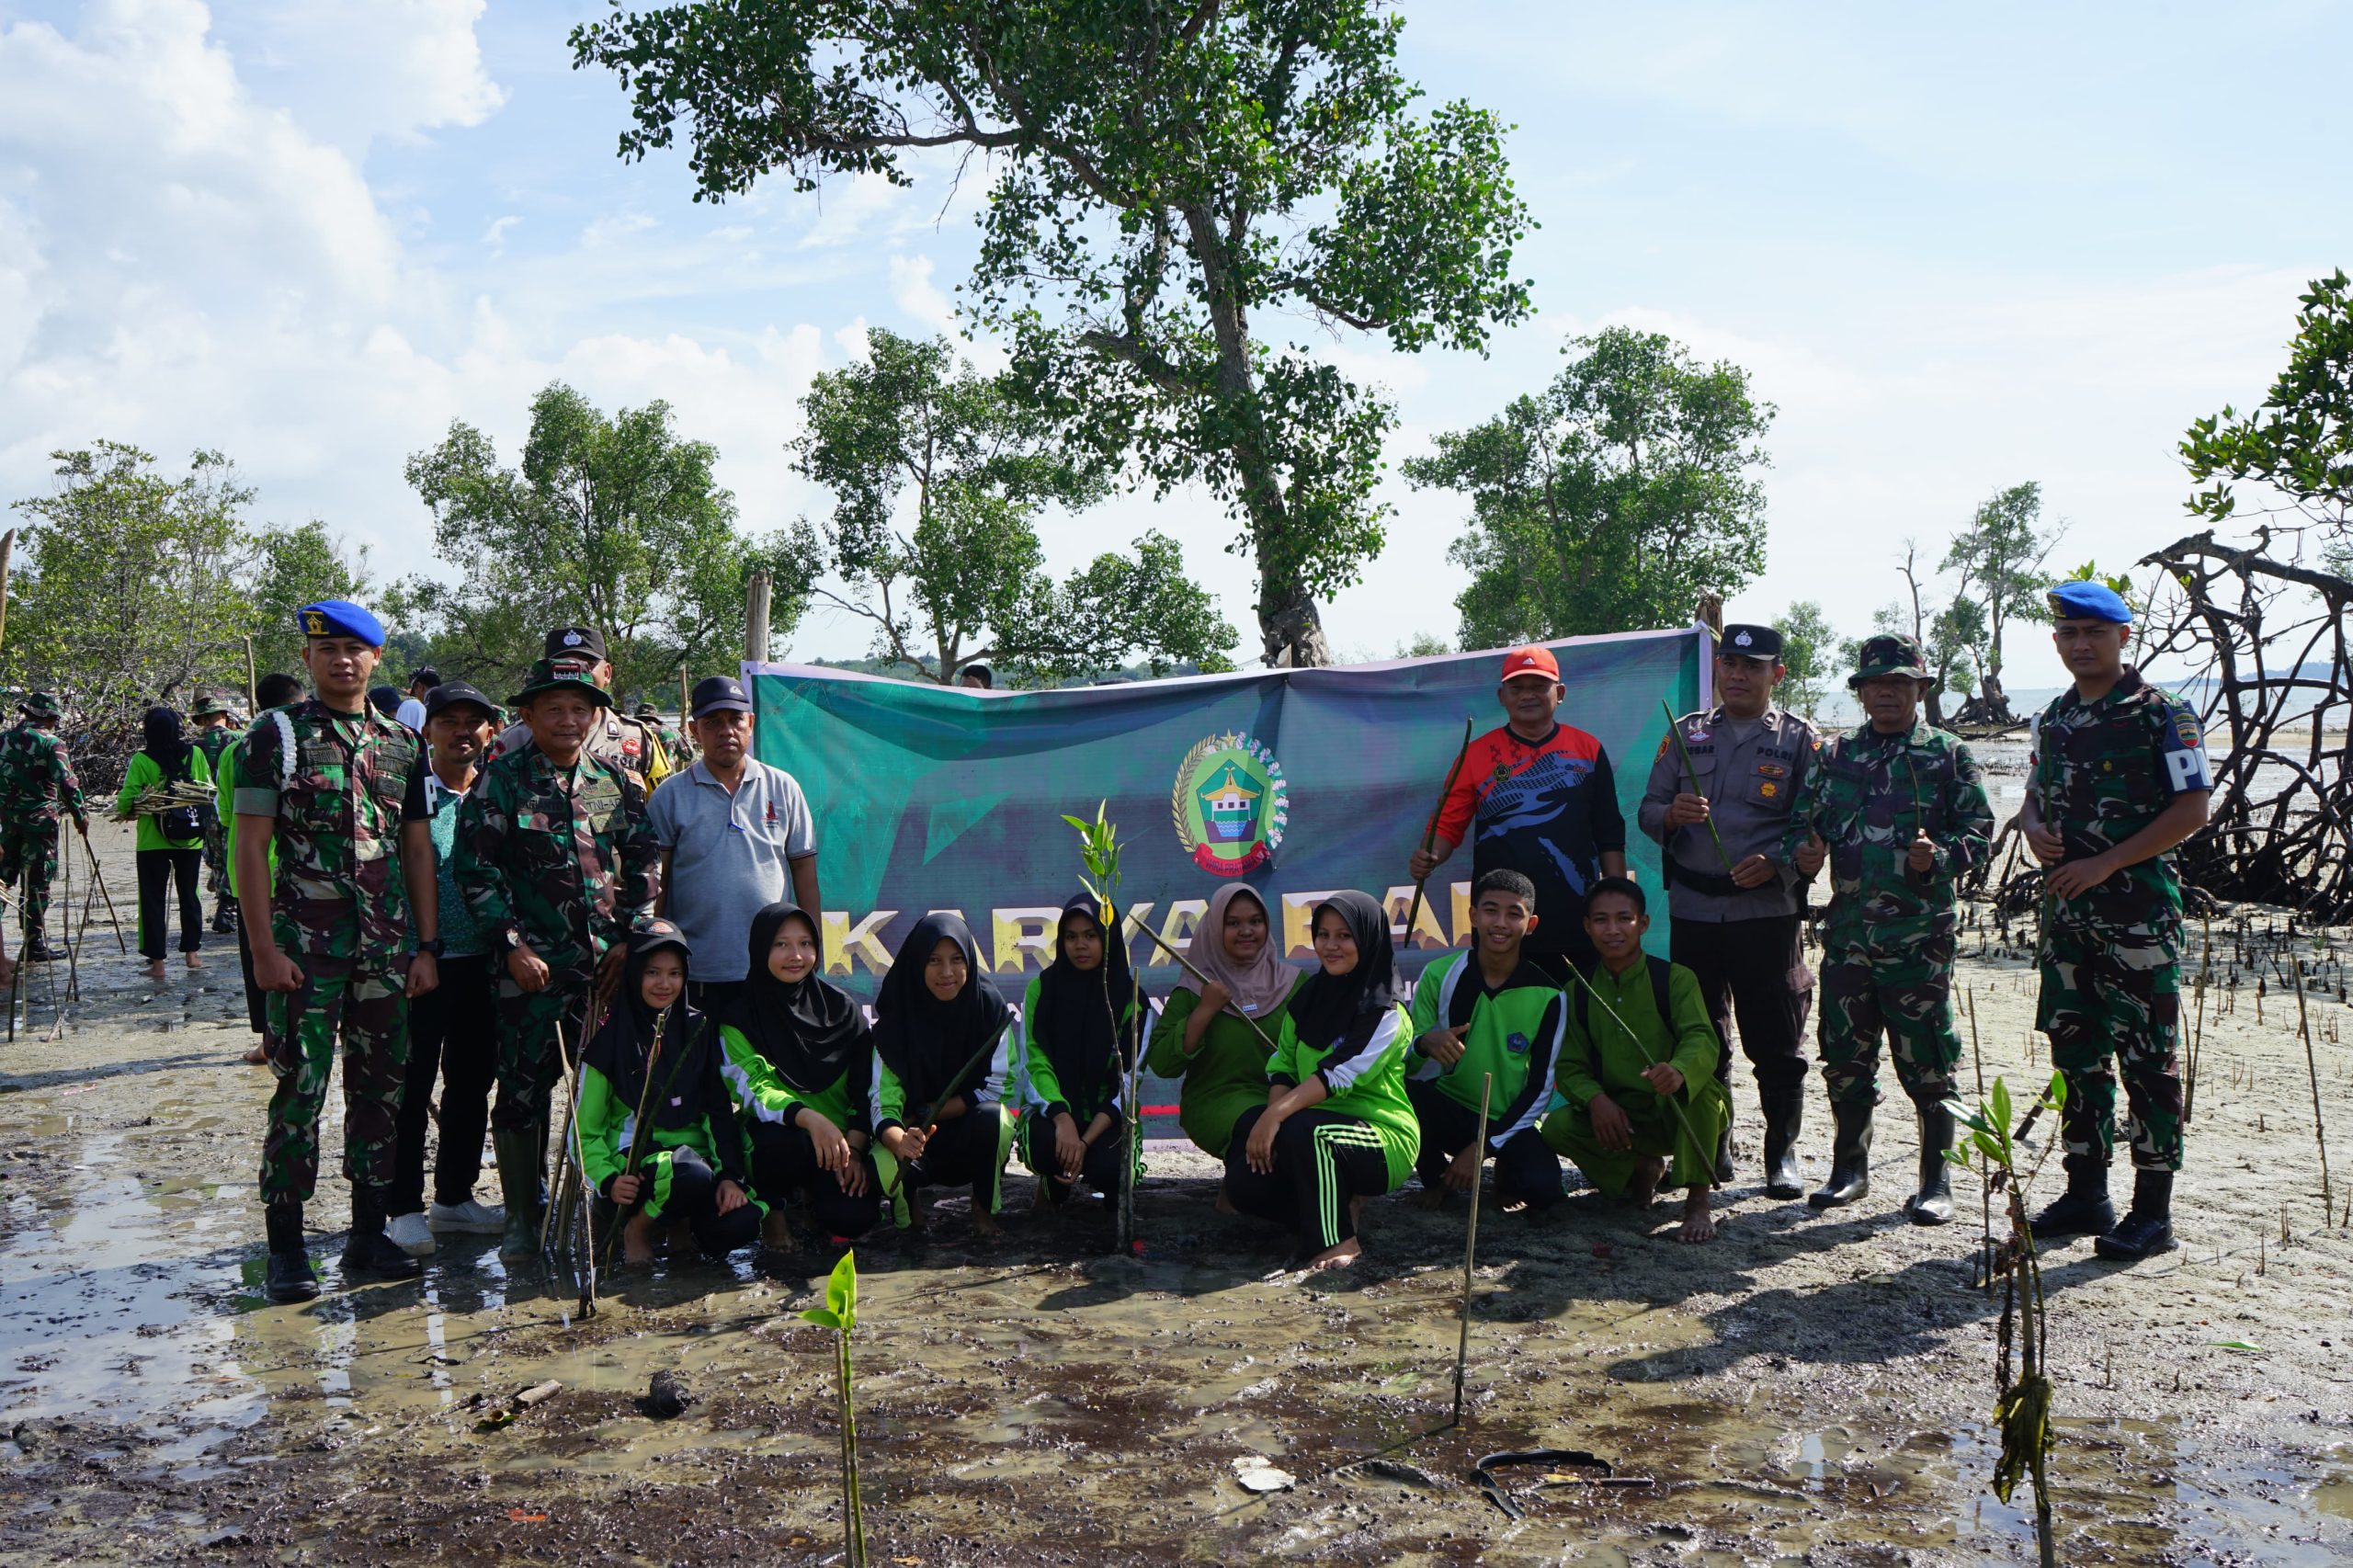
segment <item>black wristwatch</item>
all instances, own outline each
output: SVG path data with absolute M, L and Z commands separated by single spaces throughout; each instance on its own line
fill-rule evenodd
M 416 949 L 419 953 L 435 958 L 437 960 L 443 956 L 445 945 L 443 939 L 438 937 L 430 939 L 422 939 L 417 943 Z

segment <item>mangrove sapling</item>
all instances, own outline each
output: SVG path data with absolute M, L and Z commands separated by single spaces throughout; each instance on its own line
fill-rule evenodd
M 1476 1238 L 1483 1182 L 1474 1173 L 1472 1187 L 1466 1242 L 1462 1297 L 1459 1318 L 1458 1355 L 1454 1376 L 1452 1426 L 1460 1426 L 1462 1420 L 1470 1317 L 1474 1280 Z M 1472 1148 L 1479 1150 L 1483 1165 L 1486 1144 L 1493 1073 L 1483 1075 L 1482 1102 Z
M 1065 813 L 1063 818 L 1079 833 L 1086 873 L 1081 881 L 1099 905 L 1105 950 L 1099 965 L 1107 1009 L 1114 1020 L 1115 1066 L 1122 1078 L 1122 1103 L 1128 1113 L 1128 1159 L 1122 1163 L 1120 1189 L 1115 1197 L 1117 1250 L 1127 1255 L 1140 1244 L 1135 1230 L 1134 1199 L 1137 1176 L 1141 1164 L 1142 1133 L 1138 1108 L 1138 1074 L 1142 1052 L 1131 1031 L 1140 1028 L 1143 1007 L 1140 983 L 1131 979 L 1124 1014 L 1110 994 L 1109 943 L 1126 941 L 1124 926 L 1116 910 L 1121 883 L 1120 858 L 1123 846 L 1107 817 L 1108 801 L 1100 801 L 1092 823 Z
M 847 1568 L 868 1568 L 859 1487 L 852 1364 L 850 1344 L 856 1323 L 857 1274 L 853 1251 L 845 1253 L 828 1278 L 825 1306 L 805 1310 L 799 1314 L 806 1321 L 835 1331 L 838 1415 L 841 1447 L 845 1528 L 845 1562 Z
M 2052 1386 L 2048 1376 L 2048 1324 L 2042 1280 L 2026 1205 L 2026 1193 L 2049 1151 L 2022 1173 L 2018 1163 L 2019 1141 L 2011 1130 L 2011 1098 L 2005 1080 L 1997 1076 L 1988 1097 L 1975 1111 L 1958 1115 L 1966 1138 L 1945 1156 L 1957 1166 L 1980 1165 L 1986 1183 L 2003 1193 L 2011 1232 L 1997 1250 L 1994 1266 L 2004 1280 L 2004 1299 L 1997 1336 L 1995 1424 L 2002 1444 L 1990 1486 L 1998 1499 L 2006 1505 L 2022 1473 L 2030 1480 L 2034 1493 L 2037 1539 L 2043 1568 L 2057 1568 L 2047 1465 L 2053 1439 L 2051 1419 Z M 2063 1076 L 2055 1073 L 2034 1109 L 2060 1112 L 2067 1096 Z
M 2309 1020 L 2303 969 L 2301 959 L 2292 960 L 2300 1030 L 2306 1055 L 2315 1121 L 2315 1135 L 2318 1151 L 2324 1203 L 2324 1229 L 2336 1209 L 2327 1156 L 2315 1055 Z

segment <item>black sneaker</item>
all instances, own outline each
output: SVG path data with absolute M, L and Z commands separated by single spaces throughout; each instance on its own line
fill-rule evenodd
M 2168 1219 L 2143 1216 L 2131 1213 L 2111 1231 L 2097 1238 L 2094 1244 L 2097 1256 L 2120 1262 L 2135 1262 L 2177 1248 L 2177 1243 Z

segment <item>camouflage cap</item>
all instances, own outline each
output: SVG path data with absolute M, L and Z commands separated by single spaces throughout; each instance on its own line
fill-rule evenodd
M 208 693 L 199 698 L 192 710 L 192 716 L 199 719 L 217 714 L 227 714 L 233 711 L 230 706 L 218 696 Z
M 1847 679 L 1850 689 L 1859 688 L 1865 681 L 1884 676 L 1908 676 L 1919 680 L 1930 680 L 1920 644 L 1916 638 L 1905 633 L 1884 633 L 1864 640 L 1859 651 L 1857 672 Z
M 586 671 L 571 663 L 543 658 L 532 665 L 522 689 L 508 699 L 510 705 L 520 707 L 544 692 L 562 689 L 578 691 L 597 707 L 610 707 L 610 696 L 591 678 Z
M 19 705 L 20 712 L 40 718 L 53 719 L 60 717 L 61 710 L 57 699 L 50 693 L 34 691 L 28 693 Z

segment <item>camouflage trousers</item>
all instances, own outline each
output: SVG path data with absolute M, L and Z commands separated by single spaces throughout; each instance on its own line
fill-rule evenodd
M 1956 943 L 1952 929 L 1891 922 L 1858 928 L 1828 928 L 1820 970 L 1821 1007 L 1817 1038 L 1828 1096 L 1833 1104 L 1876 1103 L 1880 1051 L 1884 1036 L 1904 1091 L 1918 1106 L 1952 1097 L 1961 1049 L 1949 998 Z
M 224 830 L 216 812 L 208 810 L 203 813 L 202 860 L 206 874 L 205 887 L 225 908 L 227 887 L 227 864 Z
M 402 962 L 360 964 L 353 959 L 302 952 L 286 940 L 292 933 L 282 927 L 278 937 L 304 976 L 298 990 L 268 996 L 269 1028 L 264 1038 L 277 1085 L 270 1102 L 260 1176 L 263 1200 L 307 1202 L 315 1191 L 319 1162 L 317 1130 L 338 1044 L 343 1057 L 345 1175 L 356 1189 L 388 1187 L 393 1179 L 397 1123 L 410 1047 Z
M 583 1048 L 593 992 L 593 970 L 551 967 L 550 983 L 540 992 L 526 993 L 505 972 L 502 960 L 496 1003 L 499 1030 L 496 1099 L 492 1117 L 493 1131 L 547 1127 L 554 1085 L 563 1072 L 563 1057 L 558 1050 L 557 1025 L 562 1022 L 563 1048 L 575 1062 Z
M 19 884 L 19 908 L 22 931 L 28 938 L 42 937 L 53 886 L 59 874 L 60 823 L 44 819 L 16 824 L 9 829 L 5 845 L 0 846 L 0 882 Z
M 2182 1092 L 2177 1058 L 2179 1011 L 2179 918 L 2170 915 L 2128 926 L 2092 926 L 2055 920 L 2048 923 L 2038 954 L 2040 983 L 2037 1024 L 2051 1040 L 2052 1063 L 2065 1078 L 2067 1094 L 2061 1129 L 2068 1155 L 2095 1158 L 2104 1167 L 2112 1160 L 2118 1132 L 2116 1110 L 2118 1077 L 2122 1076 L 2129 1111 L 2128 1135 L 2134 1168 L 2174 1173 L 2183 1165 Z

